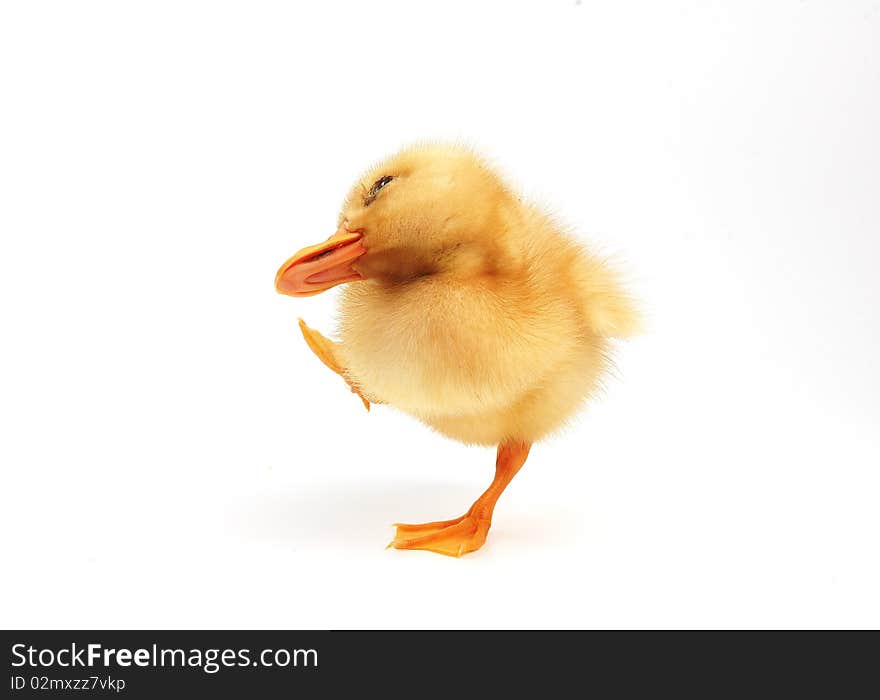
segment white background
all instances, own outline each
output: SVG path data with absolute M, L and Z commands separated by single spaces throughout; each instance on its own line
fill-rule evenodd
M 4 627 L 880 627 L 879 262 L 880 249 L 880 3 L 874 2 L 636 3 L 385 3 L 365 3 L 3 3 L 0 13 L 0 290 L 2 459 L 0 621 Z M 435 137 L 464 139 L 486 152 L 527 193 L 570 222 L 584 239 L 623 260 L 650 318 L 648 333 L 622 348 L 605 396 L 562 435 L 540 446 L 500 502 L 487 547 L 459 561 L 423 552 L 385 551 L 393 522 L 454 517 L 464 511 L 492 478 L 494 452 L 452 443 L 385 406 L 370 413 L 306 350 L 295 317 L 331 333 L 336 293 L 297 301 L 273 292 L 274 272 L 287 255 L 332 233 L 341 198 L 363 168 L 409 141 Z

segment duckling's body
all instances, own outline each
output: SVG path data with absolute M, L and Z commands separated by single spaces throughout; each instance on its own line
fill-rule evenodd
M 404 284 L 367 281 L 345 288 L 341 306 L 340 356 L 350 379 L 370 400 L 386 403 L 410 414 L 449 437 L 468 443 L 495 445 L 508 439 L 534 443 L 560 427 L 595 389 L 607 366 L 609 340 L 597 333 L 589 307 L 598 289 L 608 288 L 607 272 L 575 244 L 550 228 L 549 223 L 535 216 L 529 223 L 538 230 L 523 228 L 522 248 L 512 251 L 504 266 L 473 271 L 473 277 L 429 275 Z
M 328 248 L 340 257 L 348 246 L 362 245 L 365 249 L 349 266 L 334 268 L 364 278 L 345 287 L 341 304 L 340 343 L 324 346 L 334 360 L 327 364 L 340 373 L 363 398 L 396 407 L 450 437 L 469 444 L 500 445 L 495 482 L 467 514 L 454 520 L 417 526 L 400 526 L 393 546 L 460 554 L 478 548 L 486 536 L 495 500 L 525 460 L 530 445 L 558 429 L 596 389 L 607 368 L 611 339 L 629 334 L 636 327 L 636 311 L 605 263 L 587 252 L 538 210 L 522 202 L 482 161 L 466 149 L 432 146 L 406 150 L 367 174 L 345 204 L 336 237 L 361 233 L 362 239 Z M 327 341 L 304 326 L 310 344 Z M 305 259 L 308 265 L 322 265 L 320 256 Z

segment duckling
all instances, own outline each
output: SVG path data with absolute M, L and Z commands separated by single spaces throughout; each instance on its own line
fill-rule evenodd
M 369 410 L 371 402 L 387 404 L 405 412 L 444 435 L 468 444 L 497 446 L 494 481 L 463 515 L 454 519 L 417 524 L 396 524 L 396 535 L 389 547 L 459 556 L 479 549 L 485 542 L 497 500 L 525 462 L 532 445 L 559 429 L 595 392 L 608 368 L 613 339 L 629 337 L 637 329 L 638 315 L 633 302 L 607 261 L 588 252 L 535 206 L 525 203 L 486 161 L 470 149 L 459 145 L 425 144 L 408 147 L 365 173 L 350 191 L 339 214 L 336 232 L 325 242 L 302 249 L 281 266 L 275 280 L 276 291 L 289 296 L 312 296 L 343 283 L 338 343 L 299 322 L 308 347 L 332 370 L 343 377 Z

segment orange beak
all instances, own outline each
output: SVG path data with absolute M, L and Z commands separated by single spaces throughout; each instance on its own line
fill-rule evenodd
M 340 229 L 323 243 L 304 248 L 286 261 L 277 272 L 275 280 L 275 290 L 282 294 L 299 297 L 317 294 L 339 284 L 363 279 L 363 276 L 351 267 L 352 263 L 367 252 L 361 240 L 363 235 L 361 231 L 349 231 L 340 225 Z

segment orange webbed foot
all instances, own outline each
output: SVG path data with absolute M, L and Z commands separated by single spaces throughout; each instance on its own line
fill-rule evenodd
M 530 443 L 512 441 L 499 444 L 496 459 L 496 473 L 492 483 L 463 516 L 451 520 L 430 522 L 421 524 L 396 524 L 396 535 L 387 548 L 430 551 L 449 556 L 458 557 L 477 550 L 483 545 L 491 525 L 492 515 L 498 498 L 527 459 L 530 448 Z
M 484 543 L 491 524 L 490 520 L 472 515 L 470 513 L 452 520 L 432 522 L 414 525 L 408 524 L 396 524 L 397 532 L 395 538 L 388 546 L 398 549 L 421 549 L 449 556 L 457 557 L 478 550 Z
M 302 334 L 307 344 L 314 354 L 330 369 L 342 377 L 351 389 L 361 400 L 366 410 L 370 412 L 370 402 L 363 396 L 358 388 L 349 381 L 344 368 L 339 362 L 334 350 L 336 343 L 323 336 L 321 333 L 310 327 L 301 319 L 299 319 L 299 326 Z

